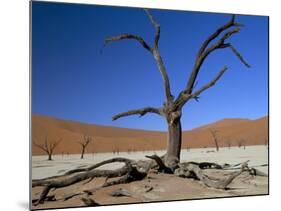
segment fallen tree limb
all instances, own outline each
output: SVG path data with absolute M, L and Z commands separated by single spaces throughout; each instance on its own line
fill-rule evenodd
M 119 158 L 114 158 L 103 161 L 99 163 L 98 163 L 86 168 L 80 168 L 71 170 L 62 175 L 49 177 L 43 179 L 33 180 L 32 183 L 32 187 L 41 186 L 48 184 L 49 182 L 54 180 L 55 179 L 63 178 L 64 176 L 68 176 L 76 173 L 83 172 L 88 172 L 97 168 L 104 165 L 111 163 L 118 162 L 122 162 L 126 164 L 131 163 L 132 161 L 132 160 L 125 158 L 117 157 Z
M 190 163 L 185 164 L 182 168 L 186 168 L 189 172 L 193 172 L 199 180 L 203 182 L 206 186 L 219 189 L 227 189 L 227 186 L 237 177 L 243 172 L 246 170 L 247 164 L 242 165 L 241 170 L 237 172 L 234 172 L 233 174 L 226 178 L 217 180 L 211 179 L 203 173 L 203 172 L 199 167 L 198 165 Z
M 124 158 L 116 158 L 101 162 L 90 167 L 89 168 L 72 170 L 70 175 L 68 171 L 66 178 L 65 178 L 50 180 L 49 178 L 46 180 L 38 180 L 34 181 L 32 185 L 33 187 L 38 186 L 45 186 L 37 202 L 34 203 L 34 205 L 41 203 L 43 203 L 51 189 L 56 188 L 56 189 L 65 187 L 70 185 L 75 184 L 81 181 L 89 179 L 96 177 L 106 177 L 111 178 L 124 176 L 116 182 L 107 182 L 102 186 L 105 187 L 122 183 L 128 183 L 137 180 L 142 180 L 147 174 L 146 170 L 143 172 L 138 170 L 137 162 Z M 125 166 L 121 168 L 114 170 L 98 170 L 94 168 L 96 168 L 109 163 L 113 163 L 114 162 L 124 162 Z
M 158 166 L 158 171 L 164 173 L 172 174 L 173 172 L 173 170 L 165 165 L 163 161 L 159 156 L 155 155 L 150 156 L 146 155 L 148 156 L 144 156 L 155 161 Z
M 102 204 L 98 203 L 89 197 L 82 197 L 81 200 L 86 206 L 102 206 L 100 205 Z
M 33 200 L 33 205 L 37 205 L 49 199 L 48 193 L 53 189 L 56 189 L 65 187 L 84 181 L 83 185 L 87 184 L 96 177 L 106 177 L 106 181 L 102 186 L 89 190 L 84 190 L 83 193 L 78 193 L 67 195 L 63 200 L 67 200 L 75 196 L 85 194 L 88 196 L 98 189 L 119 184 L 124 184 L 144 179 L 147 175 L 150 169 L 152 169 L 155 165 L 159 167 L 156 171 L 169 174 L 174 174 L 181 177 L 188 178 L 192 178 L 201 181 L 205 186 L 213 188 L 226 190 L 230 183 L 242 173 L 246 171 L 251 175 L 258 176 L 266 176 L 268 175 L 254 168 L 248 168 L 248 161 L 230 166 L 231 165 L 221 165 L 210 162 L 203 162 L 199 163 L 195 162 L 191 162 L 181 163 L 177 165 L 176 169 L 172 169 L 166 166 L 164 162 L 165 156 L 151 155 L 153 156 L 145 156 L 152 161 L 136 161 L 125 158 L 115 158 L 103 161 L 86 168 L 75 169 L 67 172 L 61 176 L 57 176 L 39 180 L 35 180 L 32 182 L 32 186 L 42 186 L 44 187 L 38 200 Z M 224 178 L 217 178 L 207 175 L 203 171 L 206 169 L 214 169 L 229 170 L 229 167 L 235 167 L 241 165 L 240 170 L 232 173 L 232 174 Z M 115 162 L 120 162 L 126 164 L 122 167 L 114 170 L 107 170 L 95 169 L 101 166 Z M 86 206 L 86 203 L 91 204 L 92 199 L 83 197 L 84 199 L 80 198 Z M 119 178 L 116 180 L 108 181 L 109 178 Z M 88 206 L 94 206 L 93 204 Z

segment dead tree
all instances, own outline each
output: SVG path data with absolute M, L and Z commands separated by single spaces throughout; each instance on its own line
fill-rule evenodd
M 226 189 L 231 182 L 242 173 L 246 171 L 253 171 L 253 168 L 248 168 L 247 163 L 242 163 L 239 171 L 235 171 L 230 175 L 223 178 L 213 178 L 205 174 L 204 169 L 209 168 L 222 169 L 226 168 L 215 163 L 210 163 L 206 162 L 200 163 L 193 162 L 179 163 L 182 139 L 181 118 L 183 106 L 192 99 L 198 101 L 200 94 L 216 84 L 216 82 L 220 79 L 227 69 L 225 65 L 210 82 L 200 88 L 195 90 L 194 86 L 201 67 L 207 57 L 214 52 L 220 49 L 230 49 L 246 67 L 250 67 L 239 53 L 228 40 L 232 35 L 238 33 L 242 24 L 236 22 L 234 14 L 227 23 L 220 27 L 205 40 L 202 45 L 197 54 L 192 71 L 183 90 L 175 98 L 171 92 L 169 78 L 158 47 L 158 43 L 160 38 L 160 25 L 153 17 L 148 10 L 145 10 L 150 21 L 155 29 L 155 33 L 153 46 L 151 46 L 140 36 L 129 34 L 124 34 L 106 39 L 104 44 L 106 45 L 112 42 L 128 39 L 136 41 L 146 50 L 152 55 L 155 60 L 164 82 L 165 96 L 165 101 L 159 108 L 149 107 L 127 111 L 113 116 L 113 120 L 132 115 L 138 115 L 142 116 L 151 113 L 162 116 L 166 120 L 168 127 L 168 141 L 166 154 L 160 157 L 156 155 L 146 156 L 149 160 L 141 161 L 136 161 L 125 158 L 113 158 L 93 165 L 86 168 L 80 168 L 71 170 L 60 176 L 55 176 L 43 179 L 32 181 L 32 187 L 41 186 L 44 188 L 41 194 L 34 204 L 44 203 L 50 190 L 62 188 L 85 180 L 90 181 L 96 177 L 116 178 L 115 180 L 107 181 L 99 188 L 107 187 L 113 185 L 132 182 L 144 179 L 152 168 L 153 169 L 163 173 L 172 174 L 182 177 L 200 180 L 205 186 L 220 189 Z M 121 162 L 125 164 L 123 167 L 113 170 L 108 170 L 96 169 L 99 167 L 114 162 Z M 93 190 L 84 190 L 83 192 L 90 193 L 97 190 L 97 187 Z M 119 152 L 119 147 L 114 151 Z
M 169 166 L 174 167 L 180 160 L 180 153 L 182 141 L 182 130 L 181 123 L 182 109 L 186 103 L 192 100 L 198 101 L 201 94 L 208 89 L 215 85 L 217 81 L 221 78 L 228 68 L 225 65 L 211 81 L 200 88 L 196 90 L 194 86 L 201 68 L 206 58 L 214 52 L 221 49 L 230 49 L 246 67 L 250 67 L 250 66 L 234 46 L 228 41 L 231 36 L 238 33 L 243 25 L 235 21 L 235 17 L 233 14 L 227 23 L 221 26 L 205 40 L 199 50 L 195 59 L 194 65 L 188 78 L 184 89 L 175 97 L 171 91 L 169 78 L 158 46 L 160 37 L 160 25 L 148 10 L 145 10 L 149 19 L 155 30 L 154 40 L 153 45 L 148 44 L 141 36 L 130 34 L 123 34 L 105 39 L 105 46 L 112 42 L 124 40 L 132 40 L 137 42 L 152 55 L 156 62 L 164 83 L 165 97 L 166 98 L 161 107 L 146 107 L 139 109 L 135 109 L 120 113 L 112 117 L 113 120 L 132 115 L 138 115 L 143 116 L 149 113 L 151 113 L 162 116 L 166 120 L 168 127 L 168 136 L 166 153 L 164 159 L 165 163 Z
M 265 138 L 265 140 L 264 144 L 267 149 L 268 149 L 268 138 Z
M 38 147 L 40 149 L 46 153 L 47 153 L 48 157 L 49 162 L 50 161 L 52 160 L 52 156 L 55 149 L 61 141 L 62 140 L 61 138 L 54 142 L 49 142 L 48 137 L 47 135 L 45 138 L 44 144 L 40 144 L 35 142 L 33 142 L 34 146 Z
M 241 139 L 237 141 L 238 148 L 241 148 L 243 145 L 244 150 L 245 148 L 245 140 L 243 139 Z
M 226 143 L 228 147 L 228 149 L 230 149 L 232 145 L 232 143 L 229 139 Z
M 79 158 L 83 159 L 84 157 L 85 150 L 88 145 L 92 140 L 90 136 L 85 135 L 83 136 L 83 140 L 84 141 L 80 142 L 79 143 L 81 147 L 81 157 Z
M 218 139 L 217 135 L 218 131 L 216 130 L 210 129 L 210 132 L 211 134 L 216 147 L 216 151 L 219 151 Z

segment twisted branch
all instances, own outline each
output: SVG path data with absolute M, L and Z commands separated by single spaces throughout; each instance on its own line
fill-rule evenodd
M 152 49 L 143 38 L 139 36 L 131 34 L 124 34 L 117 36 L 112 37 L 105 39 L 105 43 L 104 46 L 114 41 L 118 41 L 126 39 L 131 39 L 135 40 L 140 43 L 143 47 L 151 53 L 156 61 L 157 65 L 162 77 L 164 82 L 165 94 L 168 102 L 172 102 L 173 101 L 173 97 L 171 93 L 170 85 L 169 80 L 165 66 L 159 51 L 158 48 L 158 44 L 160 37 L 160 25 L 154 18 L 147 8 L 145 11 L 148 16 L 150 21 L 154 27 L 155 28 L 154 45 Z
M 145 107 L 147 108 L 138 109 L 120 113 L 112 117 L 112 119 L 113 121 L 118 119 L 122 117 L 133 115 L 140 115 L 140 117 L 141 117 L 148 113 L 154 113 L 160 115 L 162 115 L 161 109 L 150 107 Z
M 210 87 L 209 84 L 215 85 L 211 82 L 198 91 L 196 93 L 192 94 L 194 87 L 195 82 L 201 67 L 206 58 L 213 52 L 218 49 L 230 48 L 232 51 L 238 58 L 246 67 L 251 67 L 245 60 L 239 52 L 229 43 L 225 43 L 225 40 L 229 38 L 234 34 L 238 33 L 240 30 L 240 28 L 237 28 L 243 25 L 235 22 L 235 17 L 233 14 L 230 21 L 224 25 L 220 27 L 204 41 L 201 47 L 198 52 L 195 63 L 187 84 L 185 89 L 179 94 L 176 100 L 176 107 L 182 107 L 189 99 L 193 98 L 197 100 L 200 93 Z M 223 35 L 216 43 L 208 47 L 210 43 L 220 35 L 223 31 L 227 31 Z M 226 69 L 225 67 L 213 81 L 215 82 L 222 76 Z M 228 31 L 226 30 L 233 26 L 237 27 L 233 29 Z
M 35 142 L 33 142 L 34 145 L 45 152 L 49 155 L 52 155 L 54 150 L 57 146 L 62 140 L 61 138 L 56 141 L 52 143 L 49 143 L 48 140 L 48 135 L 47 137 L 46 135 L 44 144 L 40 144 Z
M 105 39 L 105 43 L 104 46 L 105 46 L 110 43 L 116 41 L 118 41 L 126 39 L 132 39 L 137 41 L 147 50 L 151 52 L 152 52 L 152 48 L 148 45 L 142 37 L 136 35 L 130 34 L 121 34 L 121 35 L 108 38 Z
M 158 44 L 160 37 L 160 25 L 154 18 L 148 9 L 144 9 L 146 13 L 149 18 L 149 19 L 154 27 L 156 32 L 155 34 L 154 41 L 154 47 L 153 47 L 154 49 L 158 48 Z
M 179 98 L 175 101 L 174 106 L 175 109 L 180 109 L 185 103 L 186 102 L 190 99 L 195 99 L 197 102 L 199 98 L 199 96 L 202 92 L 215 85 L 217 81 L 221 78 L 227 69 L 227 66 L 224 66 L 221 71 L 217 74 L 215 78 L 207 84 L 202 87 L 193 93 L 188 95 L 186 91 L 182 92 Z

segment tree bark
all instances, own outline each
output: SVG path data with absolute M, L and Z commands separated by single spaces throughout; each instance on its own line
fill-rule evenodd
M 185 87 L 176 98 L 174 96 L 171 91 L 169 79 L 163 60 L 158 47 L 160 36 L 160 25 L 154 18 L 147 8 L 146 12 L 150 21 L 155 29 L 154 42 L 153 47 L 148 44 L 142 37 L 130 34 L 122 34 L 118 36 L 110 37 L 105 40 L 105 45 L 117 41 L 129 39 L 132 39 L 138 42 L 147 50 L 152 54 L 156 62 L 164 83 L 164 88 L 166 97 L 166 101 L 163 103 L 163 107 L 159 108 L 147 107 L 142 109 L 132 110 L 115 115 L 112 119 L 116 120 L 122 117 L 138 114 L 142 116 L 148 113 L 155 113 L 166 118 L 168 125 L 168 138 L 167 151 L 164 158 L 164 164 L 173 171 L 177 168 L 180 160 L 180 155 L 182 136 L 181 122 L 180 121 L 182 108 L 191 99 L 198 101 L 200 94 L 216 84 L 216 83 L 223 75 L 227 69 L 227 66 L 224 66 L 214 79 L 199 89 L 195 90 L 196 81 L 202 66 L 206 59 L 214 52 L 220 49 L 224 49 L 229 48 L 248 69 L 250 66 L 236 49 L 230 42 L 227 42 L 230 37 L 240 32 L 241 24 L 235 21 L 235 17 L 233 14 L 230 20 L 225 24 L 220 27 L 205 40 L 197 54 L 192 70 Z M 216 142 L 217 150 L 219 150 L 219 147 Z
M 165 164 L 172 169 L 174 169 L 177 165 L 180 160 L 180 155 L 182 139 L 182 131 L 180 118 L 175 120 L 171 123 L 168 123 L 168 133 L 167 150 L 165 158 Z
M 84 158 L 85 148 L 86 147 L 82 147 L 81 158 L 82 160 Z
M 48 154 L 48 160 L 51 161 L 52 159 L 52 154 Z

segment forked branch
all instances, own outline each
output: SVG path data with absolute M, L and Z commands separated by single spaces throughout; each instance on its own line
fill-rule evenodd
M 126 39 L 131 39 L 135 40 L 141 44 L 145 49 L 151 52 L 152 52 L 152 49 L 142 37 L 136 35 L 128 34 L 122 34 L 117 36 L 116 36 L 105 39 L 105 45 L 106 45 L 112 42 L 117 41 L 123 40 Z
M 191 98 L 194 98 L 199 96 L 202 92 L 215 85 L 216 83 L 222 76 L 226 71 L 227 70 L 227 66 L 224 66 L 222 69 L 217 75 L 214 79 L 207 84 L 202 87 L 199 90 L 195 91 L 192 95 L 191 93 Z
M 79 142 L 79 144 L 82 146 L 80 147 L 86 148 L 87 146 L 92 140 L 90 136 L 84 135 L 83 138 L 83 142 Z
M 234 48 L 232 44 L 228 43 L 225 43 L 226 39 L 230 38 L 234 34 L 239 33 L 241 24 L 235 22 L 235 17 L 233 14 L 230 21 L 224 25 L 220 27 L 204 41 L 201 47 L 198 52 L 195 63 L 185 88 L 178 96 L 176 100 L 177 106 L 182 107 L 187 101 L 187 100 L 193 98 L 189 96 L 197 97 L 201 92 L 212 86 L 213 82 L 210 82 L 211 86 L 207 85 L 195 93 L 193 94 L 194 85 L 201 67 L 206 58 L 213 52 L 218 49 L 230 48 L 232 51 L 238 58 L 246 67 L 251 67 L 245 60 L 239 52 Z M 226 31 L 221 37 L 221 38 L 212 45 L 208 47 L 212 41 L 219 37 L 224 31 Z M 226 69 L 222 70 L 214 80 L 215 82 L 222 76 Z M 235 26 L 236 28 L 227 31 L 229 28 Z
M 81 146 L 81 150 L 82 148 L 81 153 L 81 159 L 85 158 L 84 157 L 85 150 L 88 145 L 92 140 L 93 139 L 89 136 L 85 135 L 83 137 L 83 142 L 78 142 Z
M 232 15 L 230 20 L 227 23 L 220 27 L 212 34 L 205 40 L 200 49 L 198 52 L 197 57 L 198 57 L 204 52 L 206 48 L 209 44 L 212 41 L 222 33 L 222 32 L 231 27 L 234 26 L 238 27 L 243 26 L 242 24 L 235 22 L 235 15 Z
M 145 9 L 145 11 L 155 29 L 156 33 L 155 31 L 154 43 L 154 47 L 152 48 L 156 49 L 158 48 L 158 44 L 160 37 L 160 25 L 154 18 L 148 9 Z
M 207 84 L 202 87 L 193 93 L 191 94 L 187 94 L 186 92 L 182 92 L 180 97 L 176 100 L 174 104 L 174 108 L 177 109 L 181 108 L 189 99 L 193 99 L 198 100 L 199 96 L 202 92 L 215 85 L 217 81 L 221 78 L 227 69 L 227 66 L 224 66 L 221 71 L 217 74 L 215 78 Z
M 40 149 L 48 154 L 49 158 L 50 161 L 51 159 L 51 157 L 54 151 L 54 150 L 61 141 L 62 140 L 61 138 L 54 142 L 50 143 L 49 144 L 48 137 L 47 135 L 45 138 L 44 144 L 38 144 L 40 143 L 33 142 L 34 145 Z
M 170 85 L 169 80 L 165 66 L 159 51 L 158 48 L 158 44 L 160 37 L 160 25 L 154 18 L 147 8 L 145 9 L 150 21 L 154 27 L 155 29 L 154 44 L 153 48 L 149 46 L 145 40 L 141 37 L 136 35 L 128 34 L 123 34 L 105 39 L 105 46 L 110 43 L 116 41 L 118 41 L 126 39 L 131 39 L 135 40 L 141 44 L 145 49 L 152 53 L 153 56 L 156 61 L 159 70 L 163 79 L 164 83 L 165 92 L 166 98 L 168 102 L 172 102 L 173 101 L 173 97 L 171 93 Z

